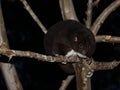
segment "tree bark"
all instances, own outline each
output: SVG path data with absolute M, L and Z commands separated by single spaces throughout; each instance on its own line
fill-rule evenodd
M 3 76 L 5 80 L 6 85 L 8 89 L 9 90 L 23 90 L 22 86 L 19 79 L 15 68 L 14 65 L 6 63 L 0 63 L 0 68 L 2 72 Z M 9 48 L 8 42 L 5 29 L 3 17 L 2 13 L 1 0 L 0 1 L 0 44 L 4 44 L 5 46 L 5 48 Z

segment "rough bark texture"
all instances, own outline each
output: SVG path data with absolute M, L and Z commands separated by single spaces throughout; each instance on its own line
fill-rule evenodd
M 19 80 L 18 76 L 16 72 L 16 70 L 14 66 L 14 65 L 6 63 L 0 63 L 0 68 L 2 72 L 4 79 L 6 83 L 6 85 L 8 89 L 9 90 L 23 90 L 22 86 Z M 8 42 L 5 29 L 4 24 L 2 13 L 1 0 L 0 1 L 0 44 L 4 43 L 5 47 L 5 48 L 9 48 Z

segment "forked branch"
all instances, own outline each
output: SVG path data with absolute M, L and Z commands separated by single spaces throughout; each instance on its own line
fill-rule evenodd
M 6 85 L 8 90 L 23 90 L 23 89 L 18 76 L 15 68 L 14 65 L 13 65 L 9 63 L 4 63 L 0 62 L 0 69 L 4 78 Z M 0 44 L 5 43 L 5 47 L 3 48 L 9 48 L 7 37 L 5 27 L 4 25 L 4 21 L 2 11 L 1 0 L 0 1 Z

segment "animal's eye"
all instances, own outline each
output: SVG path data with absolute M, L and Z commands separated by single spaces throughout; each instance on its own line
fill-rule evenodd
M 79 49 L 83 49 L 83 44 L 81 42 L 79 45 Z

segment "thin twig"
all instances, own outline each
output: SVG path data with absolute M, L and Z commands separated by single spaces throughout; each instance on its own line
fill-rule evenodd
M 99 29 L 104 22 L 107 17 L 115 10 L 116 10 L 116 7 L 117 9 L 120 5 L 120 0 L 116 0 L 106 8 L 99 16 L 95 21 L 92 26 L 91 29 L 94 35 L 96 35 Z
M 61 88 L 60 86 L 59 90 L 66 90 L 68 86 L 75 76 L 76 75 L 68 75 L 66 79 L 62 81 Z
M 92 20 L 92 16 L 93 4 L 93 0 L 88 0 L 87 9 L 86 14 L 87 18 L 85 23 L 87 28 L 90 28 L 91 26 Z
M 26 0 L 20 0 L 24 6 L 25 10 L 26 9 L 33 19 L 35 21 L 45 34 L 47 33 L 47 29 L 45 27 L 41 22 L 34 12 L 33 11 L 29 5 Z
M 98 42 L 103 42 L 116 43 L 120 43 L 120 37 L 108 35 L 100 35 L 95 37 L 97 43 Z

